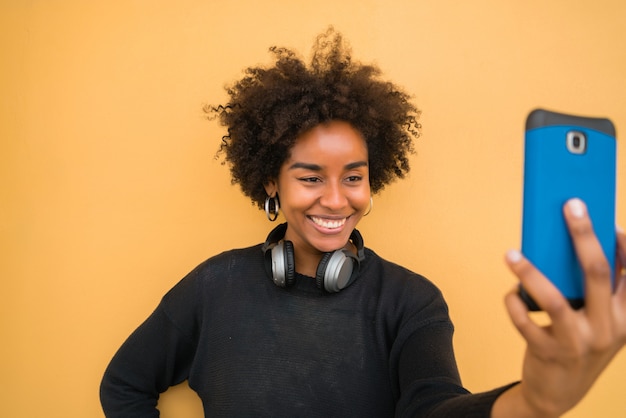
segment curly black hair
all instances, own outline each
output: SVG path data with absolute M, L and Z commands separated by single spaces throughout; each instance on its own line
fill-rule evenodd
M 408 153 L 414 153 L 413 140 L 419 137 L 418 109 L 410 102 L 410 96 L 390 82 L 380 80 L 380 70 L 375 66 L 353 62 L 350 49 L 345 43 L 341 34 L 331 28 L 319 35 L 313 47 L 311 63 L 308 67 L 292 50 L 273 46 L 270 50 L 277 60 L 271 68 L 251 67 L 246 69 L 244 77 L 226 89 L 231 100 L 224 105 L 204 107 L 210 119 L 217 118 L 228 129 L 217 155 L 225 154 L 225 160 L 230 166 L 233 184 L 239 184 L 244 194 L 262 209 L 267 195 L 263 185 L 277 178 L 281 168 L 297 138 L 303 133 L 320 124 L 334 120 L 349 122 L 366 140 L 369 158 L 370 187 L 373 194 L 397 178 L 403 178 L 409 171 Z

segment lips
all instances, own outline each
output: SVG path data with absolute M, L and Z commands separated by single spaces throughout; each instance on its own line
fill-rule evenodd
M 346 222 L 347 218 L 337 219 L 326 219 L 318 217 L 310 216 L 309 218 L 317 225 L 323 228 L 330 229 L 337 229 L 342 227 Z

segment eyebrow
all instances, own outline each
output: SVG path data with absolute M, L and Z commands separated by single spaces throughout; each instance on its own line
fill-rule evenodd
M 324 168 L 317 164 L 298 162 L 296 162 L 289 166 L 289 170 L 296 169 L 305 169 L 313 171 L 320 171 Z M 347 164 L 343 169 L 350 170 L 368 165 L 367 161 L 358 161 Z

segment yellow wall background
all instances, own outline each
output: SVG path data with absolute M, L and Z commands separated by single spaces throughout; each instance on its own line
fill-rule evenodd
M 0 0 L 0 271 L 2 301 L 0 305 L 0 417 L 102 417 L 98 397 L 99 380 L 110 358 L 129 333 L 153 310 L 162 295 L 196 264 L 219 251 L 262 241 L 272 226 L 229 182 L 228 169 L 213 158 L 223 131 L 203 118 L 202 105 L 224 101 L 223 85 L 241 76 L 244 66 L 269 62 L 268 47 L 277 43 L 308 53 L 315 35 L 332 23 L 348 37 L 359 60 L 377 63 L 388 77 L 409 90 L 422 110 L 423 137 L 419 140 L 410 178 L 392 185 L 375 198 L 375 208 L 360 226 L 367 244 L 385 257 L 428 276 L 445 291 L 456 326 L 456 353 L 465 385 L 472 391 L 486 390 L 519 378 L 524 344 L 509 322 L 501 299 L 516 282 L 501 261 L 507 248 L 519 246 L 522 184 L 522 139 L 525 114 L 536 105 L 578 114 L 611 116 L 621 133 L 626 127 L 626 3 L 621 0 L 572 1 L 338 0 L 161 1 Z M 624 387 L 626 352 L 622 352 L 580 405 L 566 417 L 626 417 Z M 165 393 L 161 402 L 164 417 L 202 417 L 200 403 L 184 384 Z M 626 226 L 625 148 L 619 150 L 618 223 Z

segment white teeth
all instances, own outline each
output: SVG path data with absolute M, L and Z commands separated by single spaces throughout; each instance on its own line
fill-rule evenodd
M 346 217 L 340 220 L 326 220 L 319 218 L 315 217 L 311 217 L 311 218 L 315 224 L 324 228 L 331 229 L 335 229 L 340 227 L 344 225 L 346 221 Z

